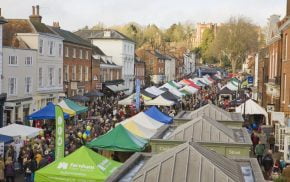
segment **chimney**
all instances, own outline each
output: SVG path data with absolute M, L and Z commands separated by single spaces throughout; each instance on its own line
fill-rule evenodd
M 287 0 L 287 3 L 286 7 L 287 5 L 286 10 L 286 15 L 287 17 L 290 16 L 290 0 Z
M 60 28 L 59 22 L 53 22 L 53 27 L 61 29 Z
M 35 6 L 32 6 L 32 15 L 29 16 L 30 21 L 32 21 L 36 22 L 41 23 L 41 19 L 43 18 L 39 15 L 39 5 L 37 5 L 36 8 L 36 14 L 35 11 Z

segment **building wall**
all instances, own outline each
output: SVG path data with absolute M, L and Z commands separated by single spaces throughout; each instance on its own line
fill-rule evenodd
M 16 120 L 24 121 L 24 117 L 32 113 L 33 105 L 33 97 L 36 93 L 37 84 L 37 50 L 27 49 L 20 49 L 8 47 L 3 47 L 3 83 L 2 92 L 7 94 L 7 100 L 5 104 L 5 115 L 6 121 L 13 122 Z M 9 89 L 10 85 L 9 84 L 11 79 L 15 79 L 15 92 L 11 94 L 11 89 Z M 12 64 L 14 65 L 9 64 L 9 57 L 16 56 L 17 58 L 17 64 Z M 26 60 L 27 56 L 32 58 L 32 64 L 27 64 L 28 62 Z M 28 87 L 26 81 L 28 77 L 31 81 Z
M 175 66 L 176 62 L 175 64 L 176 60 L 173 58 L 171 59 L 165 60 L 165 81 L 168 81 L 175 80 Z
M 2 62 L 3 56 L 2 58 L 3 49 L 2 51 L 3 43 L 3 36 L 2 38 L 3 34 L 2 36 L 3 32 L 3 28 L 1 23 L 0 25 L 0 77 L 1 77 L 3 73 L 1 72 L 3 71 L 2 66 Z M 2 92 L 1 93 L 2 88 L 2 82 L 0 79 L 0 95 Z
M 82 46 L 75 44 L 68 43 L 64 43 L 63 56 L 64 62 L 64 66 L 63 70 L 64 74 L 64 89 L 66 93 L 67 96 L 70 97 L 74 95 L 81 94 L 81 95 L 90 91 L 91 89 L 91 59 L 92 59 L 91 55 L 92 49 L 88 47 Z M 73 67 L 76 67 L 76 75 L 74 80 L 73 76 L 73 72 L 75 68 Z M 86 80 L 86 69 L 89 71 L 87 73 L 88 75 Z M 74 56 L 74 49 L 76 54 L 74 58 Z
M 63 38 L 52 34 L 32 34 L 20 33 L 22 34 L 17 34 L 18 38 L 22 39 L 30 48 L 38 50 L 37 59 L 37 92 L 36 96 L 33 97 L 34 101 L 35 111 L 45 106 L 48 102 L 52 102 L 56 103 L 61 99 L 59 99 L 63 94 Z M 49 42 L 53 42 L 53 49 L 52 54 L 50 54 Z M 52 83 L 51 85 L 49 70 L 52 70 L 53 76 Z M 43 41 L 42 54 L 40 50 L 41 49 L 40 42 Z M 42 80 L 40 76 L 40 75 L 42 75 Z
M 94 39 L 93 38 L 92 43 L 100 48 L 107 55 L 113 56 L 113 60 L 117 65 L 122 66 L 122 78 L 124 79 L 125 83 L 124 83 L 127 88 L 129 88 L 129 93 L 132 93 L 134 85 L 134 61 L 135 43 L 124 40 L 106 39 Z
M 145 62 L 136 62 L 135 60 L 135 64 L 134 68 L 135 66 L 135 72 L 134 70 L 135 74 L 135 79 L 139 79 L 141 83 L 141 86 L 145 86 Z
M 92 62 L 92 71 L 91 69 L 92 77 L 92 83 L 91 88 L 92 90 L 96 89 L 99 90 L 103 89 L 101 87 L 102 82 L 101 81 L 101 77 L 100 64 L 100 60 L 93 59 Z
M 290 54 L 290 46 L 289 48 L 290 43 L 289 39 L 290 33 L 290 27 L 283 32 L 283 36 L 282 59 L 282 64 L 281 83 L 281 111 L 285 112 L 289 117 L 290 115 Z

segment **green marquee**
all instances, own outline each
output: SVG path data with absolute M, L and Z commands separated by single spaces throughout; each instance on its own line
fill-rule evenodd
M 65 102 L 68 106 L 70 108 L 75 111 L 76 111 L 76 114 L 80 114 L 85 112 L 89 109 L 87 107 L 79 105 L 76 103 L 68 99 L 64 99 Z
M 95 139 L 86 145 L 90 148 L 103 149 L 103 150 L 118 151 L 135 152 L 144 150 L 148 141 L 140 137 L 135 135 L 129 131 L 120 124 L 119 125 L 110 131 L 103 135 Z
M 35 174 L 35 181 L 38 182 L 51 182 L 49 181 L 56 182 L 101 182 L 106 180 L 116 169 L 122 165 L 121 163 L 108 159 L 103 156 L 84 146 L 83 146 L 66 157 L 58 160 L 39 170 Z

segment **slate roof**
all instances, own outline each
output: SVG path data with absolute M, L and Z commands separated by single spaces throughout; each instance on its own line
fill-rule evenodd
M 134 43 L 134 41 L 125 35 L 117 31 L 112 29 L 104 30 L 90 30 L 84 29 L 86 30 L 79 30 L 75 32 L 74 33 L 79 36 L 85 39 L 111 39 L 122 40 L 126 40 Z M 104 36 L 105 31 L 109 31 L 111 32 L 111 36 L 109 37 Z
M 176 119 L 181 119 L 190 120 L 194 118 L 197 118 L 198 116 L 205 115 L 211 118 L 212 119 L 220 121 L 229 121 L 244 122 L 244 120 L 241 113 L 234 113 L 228 112 L 222 109 L 215 105 L 211 104 L 208 104 L 194 111 L 184 111 L 179 113 L 175 118 Z
M 36 32 L 43 33 L 55 34 L 56 35 L 50 28 L 43 23 L 35 21 L 30 21 L 31 23 L 34 27 L 36 31 Z
M 234 181 L 239 182 L 243 182 L 244 180 L 241 168 L 238 163 L 234 161 L 207 149 L 197 144 L 192 142 L 193 143 L 185 143 L 159 154 L 153 156 L 135 176 L 133 179 L 134 182 L 147 182 L 158 181 L 162 182 L 169 181 L 178 182 L 182 181 L 189 182 L 193 181 L 220 182 L 227 181 L 232 182 Z
M 69 31 L 65 30 L 62 29 L 57 27 L 49 26 L 49 28 L 59 35 L 64 38 L 64 42 L 67 42 L 80 45 L 88 47 L 91 47 L 91 43 L 89 41 L 85 40 L 84 39 Z
M 104 52 L 98 47 L 97 46 L 93 46 L 92 49 L 93 54 L 101 55 L 102 56 L 106 56 Z

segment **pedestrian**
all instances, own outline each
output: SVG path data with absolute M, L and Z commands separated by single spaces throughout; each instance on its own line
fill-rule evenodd
M 275 138 L 273 134 L 271 134 L 268 139 L 269 147 L 270 145 L 270 150 L 275 151 L 274 147 L 275 145 Z
M 255 148 L 255 153 L 258 161 L 260 165 L 262 165 L 262 161 L 265 150 L 265 148 L 264 144 L 260 143 L 262 142 L 260 140 L 259 143 Z
M 0 182 L 4 182 L 5 176 L 4 175 L 5 165 L 2 157 L 0 157 Z
M 33 172 L 32 173 L 33 164 L 33 160 L 32 162 L 31 158 L 27 157 L 25 158 L 24 159 L 24 166 L 23 166 L 25 178 L 25 182 L 33 182 L 32 174 Z
M 271 178 L 272 170 L 274 163 L 272 155 L 272 151 L 270 149 L 267 154 L 264 157 L 262 162 L 265 172 L 266 180 L 270 180 Z
M 255 148 L 257 144 L 258 144 L 260 139 L 259 138 L 255 133 L 254 131 L 251 135 L 251 139 L 253 144 L 253 151 L 255 155 Z
M 15 171 L 13 162 L 11 157 L 8 157 L 5 163 L 5 174 L 6 182 L 14 182 L 15 180 Z

